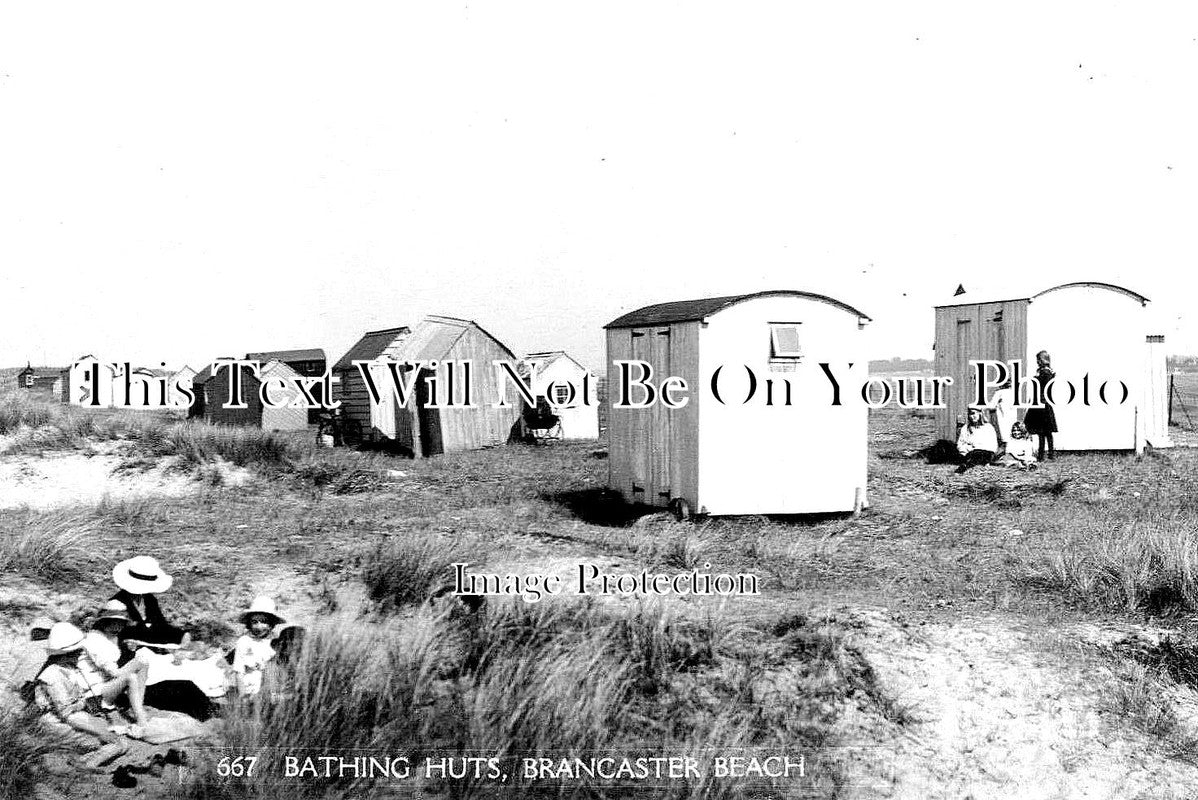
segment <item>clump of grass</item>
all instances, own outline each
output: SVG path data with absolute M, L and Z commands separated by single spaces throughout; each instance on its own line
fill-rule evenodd
M 1160 670 L 1141 664 L 1133 664 L 1116 682 L 1108 700 L 1113 710 L 1130 721 L 1132 725 L 1160 742 L 1164 753 L 1171 758 L 1192 763 L 1198 760 L 1198 738 L 1177 713 L 1170 699 L 1170 687 Z
M 442 537 L 413 535 L 388 537 L 365 555 L 361 574 L 370 598 L 386 607 L 396 607 L 425 601 L 436 591 L 452 582 L 455 563 L 480 561 L 476 553 L 467 554 L 458 544 Z
M 65 416 L 65 411 L 63 406 L 38 397 L 27 391 L 8 391 L 0 394 L 0 434 L 11 434 L 23 427 L 36 429 L 62 420 Z
M 149 447 L 160 454 L 177 455 L 186 462 L 200 465 L 212 462 L 218 457 L 239 466 L 284 467 L 296 453 L 293 442 L 277 434 L 246 426 L 214 425 L 202 423 L 184 423 L 172 427 L 164 432 L 160 441 L 151 435 L 146 441 Z
M 413 626 L 400 630 L 370 625 L 359 620 L 333 620 L 309 630 L 289 669 L 269 672 L 264 690 L 253 704 L 234 702 L 225 712 L 226 727 L 220 749 L 209 754 L 193 773 L 193 780 L 180 791 L 185 798 L 236 798 L 357 797 L 367 795 L 374 781 L 352 777 L 282 782 L 270 768 L 262 768 L 254 775 L 219 776 L 215 769 L 217 760 L 231 748 L 247 756 L 259 756 L 259 765 L 270 765 L 277 753 L 369 755 L 404 753 L 416 761 L 430 725 L 445 708 L 436 704 L 437 693 L 428 667 L 435 644 L 431 629 Z
M 21 798 L 34 797 L 44 771 L 43 758 L 54 751 L 49 735 L 39 735 L 39 713 L 32 708 L 15 710 L 5 705 L 0 705 L 0 797 L 11 798 Z
M 90 514 L 64 511 L 43 512 L 21 511 L 0 515 L 0 571 L 10 571 L 46 581 L 57 581 L 78 577 L 88 568 L 93 557 L 98 531 L 97 521 Z
M 1191 520 L 1164 516 L 1135 520 L 1113 527 L 1079 527 L 1051 546 L 1052 552 L 1037 554 L 1026 554 L 1019 559 L 1017 569 L 1020 579 L 1033 586 L 1060 592 L 1082 604 L 1116 609 L 1157 613 L 1164 611 L 1198 609 L 1198 534 Z
M 806 620 L 789 623 L 779 641 L 764 631 L 740 630 L 734 642 L 715 620 L 679 620 L 657 605 L 633 609 L 589 602 L 527 603 L 512 601 L 485 604 L 462 614 L 443 614 L 427 606 L 406 618 L 403 626 L 334 620 L 311 631 L 282 696 L 267 687 L 257 703 L 230 708 L 224 738 L 184 793 L 193 798 L 355 797 L 377 788 L 368 780 L 350 777 L 284 783 L 268 772 L 251 777 L 219 777 L 214 762 L 231 750 L 241 754 L 368 752 L 405 754 L 415 762 L 425 756 L 493 755 L 511 767 L 515 757 L 585 758 L 599 754 L 690 754 L 705 764 L 713 751 L 825 745 L 857 661 L 836 636 Z M 451 797 L 591 797 L 619 790 L 596 779 L 523 782 L 515 768 L 508 784 L 475 780 L 425 781 L 420 789 Z M 691 781 L 643 785 L 644 795 L 664 797 L 734 797 L 746 789 L 745 781 L 708 779 L 700 785 Z M 458 660 L 457 669 L 442 669 L 446 657 Z

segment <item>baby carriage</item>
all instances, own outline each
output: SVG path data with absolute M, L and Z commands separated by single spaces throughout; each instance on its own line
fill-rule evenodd
M 522 415 L 522 421 L 525 441 L 536 444 L 545 443 L 562 438 L 562 430 L 560 417 L 548 402 L 544 396 L 537 398 L 536 407 L 526 405 Z

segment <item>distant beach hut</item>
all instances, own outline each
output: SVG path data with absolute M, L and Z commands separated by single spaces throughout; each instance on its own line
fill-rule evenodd
M 570 440 L 598 439 L 599 434 L 597 384 L 593 375 L 589 381 L 589 397 L 582 397 L 582 388 L 589 371 L 564 351 L 548 351 L 528 354 L 523 359 L 525 375 L 531 378 L 529 387 L 534 397 L 554 401 L 553 412 L 559 421 L 558 439 Z
M 403 326 L 368 332 L 332 367 L 339 382 L 343 414 L 358 426 L 366 440 L 392 443 L 418 457 L 484 448 L 507 442 L 520 415 L 519 397 L 513 388 L 508 391 L 509 407 L 495 408 L 499 382 L 492 361 L 501 360 L 517 364 L 512 351 L 473 321 L 431 314 L 413 328 Z M 424 367 L 414 381 L 414 395 L 403 408 L 397 404 L 389 371 L 383 366 L 372 371 L 380 396 L 375 402 L 354 360 L 437 363 L 436 369 Z M 453 394 L 460 401 L 464 390 L 462 364 L 471 363 L 473 408 L 432 408 L 428 378 L 436 378 L 440 405 L 448 402 L 451 383 L 449 361 L 454 363 Z

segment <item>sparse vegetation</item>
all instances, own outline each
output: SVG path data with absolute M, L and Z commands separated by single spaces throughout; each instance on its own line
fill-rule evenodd
M 1189 516 L 1151 514 L 1132 521 L 1109 520 L 1091 526 L 1079 526 L 1060 537 L 1054 552 L 1025 558 L 1026 581 L 1034 586 L 1059 591 L 1080 603 L 1110 608 L 1159 613 L 1175 609 L 1198 610 L 1198 528 Z
M 20 512 L 0 512 L 0 572 L 9 571 L 50 582 L 57 582 L 78 576 L 90 567 L 94 558 L 94 550 L 99 528 L 91 514 L 68 511 L 58 511 L 46 513 Z
M 27 579 L 54 589 L 56 610 L 81 622 L 110 591 L 112 562 L 143 551 L 159 556 L 182 590 L 163 599 L 169 615 L 201 639 L 227 648 L 237 632 L 236 613 L 264 584 L 288 587 L 279 602 L 290 620 L 306 625 L 335 611 L 345 617 L 314 625 L 292 689 L 230 712 L 229 725 L 214 744 L 253 753 L 269 747 L 394 749 L 415 759 L 424 753 L 587 756 L 597 747 L 628 754 L 692 754 L 784 745 L 811 753 L 831 751 L 849 722 L 887 742 L 887 731 L 936 723 L 936 698 L 916 683 L 895 694 L 884 659 L 919 639 L 895 639 L 878 655 L 873 629 L 837 608 L 885 607 L 899 619 L 965 635 L 981 615 L 1047 629 L 1063 619 L 1182 622 L 1198 600 L 1193 582 L 1198 486 L 1191 453 L 1178 451 L 1141 459 L 1109 454 L 1065 457 L 1033 473 L 977 469 L 963 476 L 915 457 L 931 425 L 918 415 L 886 409 L 875 418 L 875 439 L 901 458 L 874 457 L 869 508 L 859 516 L 715 518 L 686 524 L 624 505 L 602 488 L 607 465 L 590 457 L 591 445 L 499 449 L 416 461 L 343 450 L 312 449 L 310 441 L 132 414 L 97 414 L 73 427 L 52 415 L 49 429 L 14 428 L 17 452 L 36 453 L 40 445 L 117 453 L 130 476 L 160 474 L 177 462 L 203 481 L 189 496 L 109 499 L 92 508 L 57 511 L 0 510 L 0 565 L 26 577 L 14 579 L 13 597 Z M 717 571 L 759 574 L 765 595 L 757 601 L 586 604 L 555 596 L 534 605 L 488 599 L 478 611 L 448 596 L 426 603 L 451 577 L 450 564 L 490 559 L 536 572 L 591 558 L 623 570 L 689 571 L 710 562 Z M 1143 680 L 1104 688 L 1104 707 L 1162 741 L 1178 760 L 1186 758 L 1188 729 L 1171 698 L 1190 690 L 1197 656 L 1180 635 L 1150 651 L 1116 653 L 1122 664 L 1144 668 Z M 367 796 L 407 787 L 347 781 L 237 782 L 213 775 L 211 763 L 195 769 L 191 797 Z M 698 783 L 653 785 L 638 797 L 746 797 L 761 787 L 709 777 Z M 545 782 L 505 788 L 510 796 L 596 797 L 611 791 L 596 782 Z M 456 780 L 428 788 L 448 797 L 493 796 L 494 784 Z M 843 775 L 823 765 L 809 791 L 833 796 Z M 239 461 L 262 479 L 226 487 L 223 477 Z M 25 618 L 47 609 L 46 597 L 7 607 Z M 1078 739 L 1069 763 L 1083 763 L 1087 739 Z
M 399 537 L 389 537 L 363 556 L 362 577 L 371 598 L 385 606 L 396 607 L 425 601 L 436 591 L 452 580 L 453 564 L 458 562 L 477 563 L 482 560 L 478 552 L 467 553 L 461 544 L 440 536 L 415 535 Z
M 35 790 L 44 773 L 43 759 L 55 749 L 48 735 L 40 729 L 37 713 L 29 710 L 16 711 L 4 704 L 0 704 L 0 798 L 30 798 L 35 796 Z

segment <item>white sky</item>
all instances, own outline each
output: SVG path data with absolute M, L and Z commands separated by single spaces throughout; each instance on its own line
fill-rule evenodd
M 874 357 L 930 356 L 933 302 L 972 278 L 1029 292 L 1079 277 L 1123 284 L 1153 298 L 1172 352 L 1198 353 L 1198 313 L 1190 311 L 1198 249 L 1198 8 L 1192 4 L 732 3 L 459 3 L 356 4 L 244 3 L 9 4 L 0 14 L 0 364 L 66 363 L 82 353 L 170 366 L 263 349 L 320 346 L 335 360 L 366 330 L 413 322 L 426 312 L 473 318 L 517 351 L 565 348 L 596 367 L 604 362 L 602 325 L 627 310 L 653 302 L 776 288 L 822 290 L 871 314 Z

